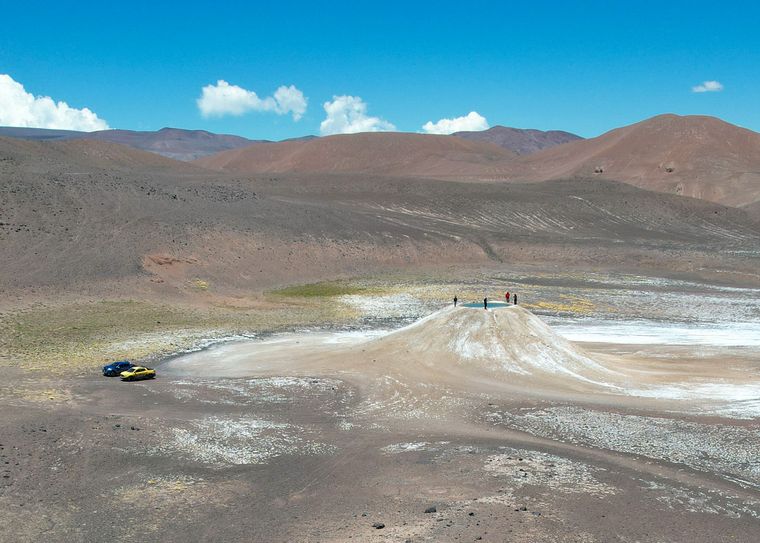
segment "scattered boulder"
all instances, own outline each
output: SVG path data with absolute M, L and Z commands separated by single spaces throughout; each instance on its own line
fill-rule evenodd
M 385 524 L 381 522 L 376 522 L 372 524 L 372 527 L 379 530 L 379 529 L 383 529 L 385 526 Z
M 424 512 L 424 513 L 428 514 L 437 512 L 437 508 L 434 506 L 429 506 L 431 507 L 426 508 Z

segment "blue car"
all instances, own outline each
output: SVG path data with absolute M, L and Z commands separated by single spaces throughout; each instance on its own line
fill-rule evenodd
M 110 364 L 103 367 L 103 375 L 109 377 L 119 376 L 122 372 L 130 369 L 135 366 L 130 362 L 126 360 L 122 360 Z

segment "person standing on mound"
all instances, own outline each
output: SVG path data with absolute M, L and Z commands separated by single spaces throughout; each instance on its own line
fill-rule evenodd
M 484 303 L 484 309 L 488 310 L 488 300 L 486 296 L 483 301 Z
M 456 295 L 453 300 L 454 306 L 455 308 L 457 305 L 458 299 Z
M 515 305 L 517 305 L 517 295 L 515 292 L 513 299 L 514 306 Z
M 506 303 L 509 303 L 510 299 L 510 293 L 508 290 L 505 295 Z

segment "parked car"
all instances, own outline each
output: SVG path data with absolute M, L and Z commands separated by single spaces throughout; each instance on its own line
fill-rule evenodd
M 134 367 L 132 363 L 127 360 L 123 360 L 114 362 L 103 367 L 102 371 L 104 376 L 110 377 L 119 376 L 122 372 L 130 369 Z
M 153 379 L 156 375 L 156 371 L 153 369 L 141 366 L 135 366 L 125 371 L 121 372 L 121 379 L 124 381 L 130 381 L 148 379 Z

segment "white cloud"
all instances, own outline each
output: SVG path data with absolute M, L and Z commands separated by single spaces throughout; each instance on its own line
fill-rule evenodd
M 88 108 L 77 109 L 71 107 L 64 101 L 55 102 L 50 96 L 36 96 L 27 92 L 22 84 L 16 81 L 7 74 L 0 74 L 0 126 L 7 126 L 92 131 L 108 129 L 109 127 L 106 121 L 100 118 Z
M 712 80 L 708 81 L 705 81 L 702 83 L 693 87 L 692 88 L 692 92 L 696 93 L 713 92 L 719 92 L 724 89 L 723 85 L 719 81 Z
M 297 121 L 303 116 L 307 108 L 307 101 L 302 92 L 293 85 L 288 86 L 281 86 L 275 91 L 274 96 L 278 108 L 276 113 L 283 114 L 292 112 L 293 119 Z
M 422 128 L 427 134 L 449 134 L 460 131 L 478 131 L 488 129 L 489 125 L 486 119 L 475 111 L 472 111 L 465 116 L 449 119 L 445 118 L 441 119 L 435 123 L 428 121 Z
M 325 102 L 323 106 L 327 115 L 320 125 L 320 131 L 322 135 L 341 134 L 365 132 L 394 131 L 396 127 L 391 123 L 380 118 L 367 115 L 367 104 L 359 97 L 344 95 L 340 96 L 334 96 L 332 101 Z
M 239 116 L 250 111 L 267 112 L 273 112 L 280 115 L 291 113 L 294 120 L 298 121 L 303 115 L 307 108 L 307 99 L 300 90 L 293 85 L 279 87 L 272 96 L 261 98 L 253 91 L 247 90 L 239 86 L 230 84 L 223 80 L 218 80 L 216 85 L 208 85 L 202 88 L 202 92 L 196 103 L 203 117 L 219 117 L 227 115 Z

